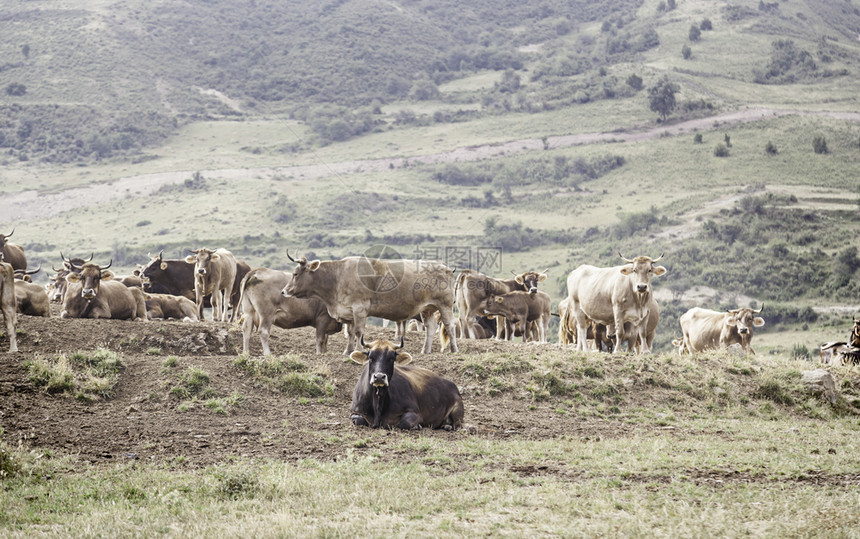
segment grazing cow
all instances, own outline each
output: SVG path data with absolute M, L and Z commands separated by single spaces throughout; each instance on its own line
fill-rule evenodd
M 503 294 L 517 290 L 521 290 L 534 294 L 538 289 L 538 284 L 546 279 L 546 272 L 540 273 L 533 271 L 529 271 L 516 275 L 511 279 L 500 279 L 489 277 L 474 270 L 463 269 L 458 276 L 456 283 L 456 297 L 459 315 L 458 321 L 463 337 L 476 338 L 473 324 L 487 298 L 491 295 Z M 501 324 L 497 319 L 497 336 L 501 336 L 502 332 L 506 333 L 505 338 L 511 338 L 512 334 L 507 331 L 507 324 Z
M 753 316 L 761 312 L 762 308 L 755 310 L 748 308 L 742 308 L 721 312 L 696 307 L 689 310 L 680 317 L 680 324 L 683 336 L 681 342 L 674 341 L 679 348 L 679 353 L 687 352 L 691 354 L 710 349 L 726 348 L 734 344 L 740 344 L 745 353 L 756 354 L 751 346 L 754 328 L 763 326 L 765 322 L 762 318 Z
M 834 358 L 839 358 L 842 364 L 850 363 L 854 365 L 860 364 L 860 319 L 857 319 L 852 315 L 853 326 L 847 342 L 829 342 L 820 346 L 820 359 L 821 363 L 830 364 Z
M 387 428 L 416 429 L 424 427 L 452 430 L 461 427 L 464 415 L 464 408 L 461 396 L 456 384 L 426 369 L 407 365 L 412 359 L 411 355 L 402 350 L 403 338 L 398 346 L 389 341 L 375 340 L 367 347 L 362 336 L 360 342 L 363 350 L 351 352 L 350 360 L 365 366 L 354 390 L 350 409 L 351 419 L 355 425 Z
M 551 300 L 548 294 L 538 290 L 533 294 L 523 291 L 514 291 L 506 294 L 489 296 L 482 310 L 483 315 L 503 316 L 506 320 L 512 323 L 514 331 L 521 330 L 523 335 L 523 343 L 531 338 L 540 342 L 547 342 L 547 338 Z M 530 335 L 530 322 L 536 322 L 536 335 Z
M 237 268 L 236 261 L 231 252 L 221 248 L 214 250 L 201 248 L 196 250 L 188 250 L 193 254 L 186 257 L 186 262 L 194 265 L 194 281 L 195 297 L 199 312 L 202 312 L 204 296 L 212 294 L 211 300 L 214 320 L 228 321 L 228 315 Z
M 17 341 L 16 327 L 17 321 L 14 270 L 10 264 L 3 262 L 4 255 L 0 251 L 0 309 L 5 321 L 6 335 L 9 342 L 9 352 L 18 352 Z
M 15 286 L 16 308 L 19 313 L 30 316 L 50 317 L 50 299 L 46 291 L 43 287 L 31 282 L 28 275 L 22 275 L 27 279 L 19 278 L 15 278 Z
M 13 270 L 24 270 L 27 266 L 27 260 L 23 248 L 19 245 L 7 241 L 7 239 L 13 235 L 15 229 L 13 228 L 11 232 L 8 235 L 0 234 L 0 252 L 3 256 L 3 260 L 7 263 L 10 264 Z
M 385 260 L 354 256 L 335 261 L 309 261 L 303 257 L 296 261 L 287 253 L 288 257 L 297 264 L 289 284 L 284 288 L 283 295 L 304 298 L 316 297 L 324 302 L 330 315 L 340 321 L 352 323 L 352 333 L 348 341 L 346 353 L 353 352 L 355 340 L 363 335 L 367 316 L 375 316 L 396 321 L 407 320 L 420 313 L 425 323 L 426 336 L 423 352 L 430 353 L 437 325 L 433 313 L 439 310 L 442 322 L 451 336 L 450 351 L 458 352 L 453 311 L 454 295 L 454 279 L 452 270 L 442 263 L 423 260 Z
M 285 297 L 280 293 L 289 282 L 292 275 L 284 272 L 263 268 L 257 268 L 250 271 L 242 282 L 241 291 L 241 303 L 244 319 L 242 324 L 243 338 L 243 353 L 248 354 L 251 334 L 254 327 L 259 328 L 263 354 L 270 355 L 269 338 L 272 325 L 285 329 L 311 326 L 316 329 L 316 354 L 326 354 L 328 335 L 341 331 L 343 325 L 329 315 L 323 302 L 314 298 L 301 299 L 296 297 Z
M 191 300 L 183 296 L 177 296 L 166 294 L 154 294 L 144 293 L 144 297 L 146 309 L 146 315 L 149 320 L 164 319 L 174 319 L 186 321 L 199 321 L 198 313 L 196 304 Z
M 651 349 L 646 334 L 649 315 L 652 299 L 651 277 L 666 274 L 666 267 L 655 265 L 663 256 L 653 259 L 646 256 L 639 256 L 632 260 L 627 259 L 620 255 L 627 265 L 605 268 L 583 265 L 572 271 L 567 279 L 568 297 L 570 301 L 570 307 L 577 324 L 577 350 L 586 351 L 587 327 L 589 320 L 616 328 L 616 340 L 613 353 L 620 352 L 622 343 L 635 336 L 641 344 L 643 353 L 649 353 Z
M 73 266 L 71 272 L 66 276 L 67 286 L 63 299 L 62 318 L 103 318 L 136 320 L 147 321 L 145 298 L 141 289 L 127 287 L 113 279 L 114 275 L 108 269 L 111 263 L 104 267 L 89 261 L 79 268 Z

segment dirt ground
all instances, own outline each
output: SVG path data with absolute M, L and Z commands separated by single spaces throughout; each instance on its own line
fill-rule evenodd
M 298 354 L 311 370 L 322 369 L 336 386 L 334 398 L 304 399 L 287 396 L 232 364 L 242 346 L 239 326 L 213 322 L 189 323 L 165 321 L 141 322 L 102 320 L 19 317 L 19 353 L 0 353 L 0 421 L 7 444 L 50 450 L 56 455 L 73 455 L 82 460 L 97 463 L 136 459 L 200 466 L 226 461 L 234 457 L 263 457 L 291 461 L 307 458 L 335 460 L 350 452 L 379 450 L 390 436 L 440 436 L 447 439 L 462 437 L 542 439 L 572 436 L 584 439 L 624 435 L 632 426 L 605 420 L 589 421 L 556 413 L 551 402 L 538 402 L 506 392 L 492 397 L 477 391 L 461 373 L 465 356 L 438 353 L 419 355 L 420 334 L 410 332 L 406 349 L 414 353 L 414 364 L 423 366 L 455 381 L 461 389 L 466 409 L 465 428 L 455 432 L 425 430 L 407 433 L 382 432 L 352 425 L 349 419 L 351 393 L 362 368 L 342 356 L 346 341 L 342 334 L 330 336 L 328 354 L 315 356 L 312 329 L 285 330 L 273 328 L 271 343 L 274 354 Z M 93 350 L 100 347 L 120 352 L 124 367 L 111 399 L 85 403 L 67 395 L 50 395 L 28 380 L 25 361 L 40 357 L 49 358 L 59 353 Z M 199 403 L 186 411 L 179 411 L 181 400 L 169 392 L 190 365 L 205 370 L 218 398 L 236 391 L 246 399 L 221 415 Z M 537 346 L 491 341 L 461 341 L 461 353 L 508 352 L 512 349 Z M 392 328 L 368 330 L 369 337 L 391 336 Z M 261 354 L 258 334 L 252 335 L 252 354 Z M 166 370 L 162 364 L 169 355 L 178 358 L 175 366 Z M 355 443 L 372 436 L 371 444 Z M 0 339 L 0 346 L 7 347 L 6 339 Z

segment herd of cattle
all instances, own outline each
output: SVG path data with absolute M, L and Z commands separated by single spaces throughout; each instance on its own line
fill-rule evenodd
M 265 268 L 252 269 L 225 249 L 196 249 L 183 259 L 165 259 L 162 251 L 128 277 L 118 277 L 106 267 L 85 259 L 61 257 L 62 265 L 45 288 L 30 282 L 30 274 L 22 247 L 7 241 L 8 235 L 0 234 L 0 297 L 11 352 L 16 350 L 16 314 L 50 317 L 50 301 L 62 304 L 60 317 L 140 320 L 171 319 L 202 321 L 207 300 L 211 306 L 213 319 L 223 322 L 241 320 L 244 353 L 248 353 L 252 331 L 258 328 L 264 356 L 271 354 L 269 339 L 272 326 L 288 329 L 309 326 L 316 328 L 316 353 L 325 353 L 329 335 L 345 330 L 349 341 L 345 352 L 355 362 L 367 365 L 353 394 L 352 419 L 355 424 L 407 428 L 423 426 L 457 428 L 463 420 L 463 403 L 455 384 L 423 369 L 406 365 L 412 356 L 402 350 L 405 325 L 414 320 L 426 329 L 422 353 L 429 353 L 437 333 L 443 349 L 458 352 L 457 338 L 522 337 L 523 341 L 547 342 L 551 307 L 550 295 L 538 289 L 547 272 L 526 271 L 507 279 L 494 278 L 466 268 L 458 273 L 442 263 L 424 260 L 385 260 L 354 256 L 327 262 L 286 255 L 295 265 L 292 274 Z M 580 349 L 613 352 L 651 353 L 660 312 L 652 291 L 651 279 L 668 271 L 650 257 L 623 258 L 624 264 L 606 269 L 582 264 L 567 277 L 567 296 L 558 304 L 559 342 Z M 739 345 L 745 353 L 755 354 L 751 346 L 754 328 L 764 326 L 759 309 L 741 308 L 722 312 L 693 307 L 680 318 L 682 337 L 672 342 L 681 354 Z M 368 316 L 395 321 L 400 345 L 382 339 L 366 345 L 363 337 Z M 855 320 L 856 341 L 832 345 L 845 358 L 860 350 L 860 320 Z

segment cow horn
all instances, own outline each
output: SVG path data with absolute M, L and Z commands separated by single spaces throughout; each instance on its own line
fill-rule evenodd
M 368 348 L 364 341 L 364 333 L 362 333 L 360 337 L 359 345 L 360 344 L 363 350 L 364 348 L 365 350 Z
M 65 262 L 71 262 L 70 259 L 66 258 L 62 252 L 60 252 L 61 257 L 64 261 Z
M 163 259 L 163 248 L 159 253 L 157 257 L 159 260 Z
M 403 348 L 404 346 L 405 341 L 404 336 L 401 336 L 401 338 L 400 345 L 395 347 L 395 350 L 399 350 Z
M 622 255 L 620 251 L 618 253 L 620 258 L 626 262 L 628 263 L 632 263 L 635 261 L 627 259 Z
M 56 269 L 56 268 L 52 266 L 54 265 L 51 266 L 53 271 L 57 273 L 58 273 L 62 270 Z
M 103 267 L 99 266 L 100 271 L 103 271 L 111 267 L 112 263 L 112 259 L 111 259 L 108 265 Z
M 516 276 L 520 275 L 518 274 L 513 270 L 510 270 L 512 274 L 512 275 Z
M 546 268 L 542 273 L 542 274 L 546 274 L 548 273 L 548 269 L 550 268 Z
M 289 250 L 290 249 L 287 249 L 286 252 L 288 259 L 293 262 L 298 262 L 290 255 Z
M 665 253 L 661 253 L 660 256 L 655 259 L 652 259 L 652 262 L 657 262 L 663 258 L 664 254 Z
M 39 265 L 36 269 L 32 270 L 26 270 L 23 272 L 27 275 L 32 275 L 38 273 L 40 270 L 41 272 L 41 264 L 39 264 Z
M 754 310 L 751 312 L 758 314 L 762 312 L 763 306 L 763 302 L 762 304 L 758 310 Z
M 13 227 L 12 231 L 8 234 L 6 236 L 7 238 L 12 236 L 15 230 L 15 227 Z
M 89 262 L 93 260 L 94 252 L 91 252 L 91 256 L 85 261 Z

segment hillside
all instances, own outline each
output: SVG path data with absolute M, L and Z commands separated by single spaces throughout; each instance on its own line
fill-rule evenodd
M 814 350 L 820 341 L 840 338 L 848 322 L 838 313 L 857 311 L 860 222 L 856 176 L 860 147 L 856 92 L 860 15 L 846 2 L 544 2 L 527 6 L 502 2 L 337 2 L 311 5 L 274 3 L 93 1 L 72 9 L 65 1 L 11 2 L 0 8 L 0 30 L 10 37 L 0 48 L 2 87 L 19 84 L 3 95 L 0 226 L 26 248 L 32 265 L 57 266 L 60 254 L 89 254 L 127 273 L 161 249 L 172 258 L 199 246 L 225 246 L 253 265 L 287 268 L 286 248 L 327 259 L 390 247 L 405 256 L 442 258 L 457 267 L 479 267 L 488 251 L 498 264 L 478 268 L 499 276 L 527 268 L 550 270 L 546 286 L 555 303 L 563 297 L 566 274 L 581 263 L 615 265 L 619 255 L 664 254 L 669 274 L 656 282 L 664 312 L 658 345 L 667 351 L 681 312 L 693 304 L 722 308 L 765 303 L 772 316 L 761 337 L 775 351 Z M 665 79 L 676 85 L 675 106 L 665 118 L 650 108 L 649 93 Z M 778 334 L 791 329 L 794 341 L 783 342 Z

